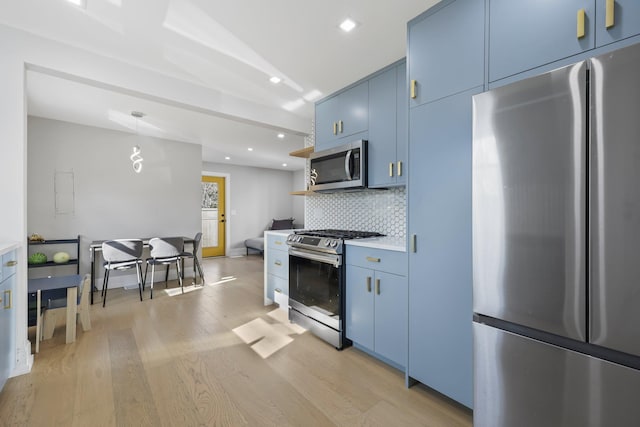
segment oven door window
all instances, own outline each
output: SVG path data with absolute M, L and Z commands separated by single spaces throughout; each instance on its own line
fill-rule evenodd
M 296 256 L 290 256 L 290 298 L 308 307 L 316 310 L 332 318 L 340 318 L 341 303 L 340 290 L 340 269 L 325 263 Z

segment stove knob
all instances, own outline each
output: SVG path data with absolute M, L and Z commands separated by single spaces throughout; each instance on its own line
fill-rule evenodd
M 338 242 L 337 241 L 333 241 L 331 244 L 331 246 L 335 248 L 336 247 L 338 246 Z
M 331 245 L 331 241 L 327 240 L 324 242 L 324 246 L 327 247 L 329 247 Z
M 302 236 L 298 236 L 297 238 L 297 242 L 301 242 L 303 239 L 303 237 Z

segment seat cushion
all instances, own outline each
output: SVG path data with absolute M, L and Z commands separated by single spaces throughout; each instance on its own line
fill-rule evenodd
M 264 251 L 264 237 L 258 237 L 256 238 L 246 239 L 244 243 L 245 247 L 261 251 Z

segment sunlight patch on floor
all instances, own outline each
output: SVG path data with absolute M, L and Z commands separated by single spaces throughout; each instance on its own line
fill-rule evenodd
M 167 295 L 171 297 L 183 294 L 183 293 L 180 287 L 175 287 L 177 288 L 172 288 L 164 289 L 163 292 Z M 184 286 L 184 294 L 195 291 L 204 289 L 203 288 L 203 286 L 199 285 L 191 285 L 187 286 Z
M 237 280 L 238 279 L 234 276 L 225 276 L 227 277 L 223 277 L 219 280 L 215 282 L 208 283 L 205 285 L 209 286 L 213 286 L 229 282 Z
M 259 355 L 264 359 L 270 356 L 293 341 L 293 338 L 289 335 L 298 335 L 304 333 L 306 330 L 298 325 L 293 324 L 289 322 L 287 313 L 283 310 L 275 309 L 267 315 L 279 323 L 269 323 L 261 318 L 255 319 L 234 329 L 232 331 L 254 350 Z

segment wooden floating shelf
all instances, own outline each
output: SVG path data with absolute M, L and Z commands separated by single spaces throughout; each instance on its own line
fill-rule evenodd
M 314 146 L 309 146 L 311 147 L 306 147 L 302 149 L 294 151 L 289 153 L 290 156 L 304 158 L 308 158 L 314 151 Z
M 299 191 L 294 191 L 290 192 L 290 195 L 301 195 L 305 196 L 308 195 L 312 195 L 316 194 L 315 192 L 308 190 L 301 190 Z

